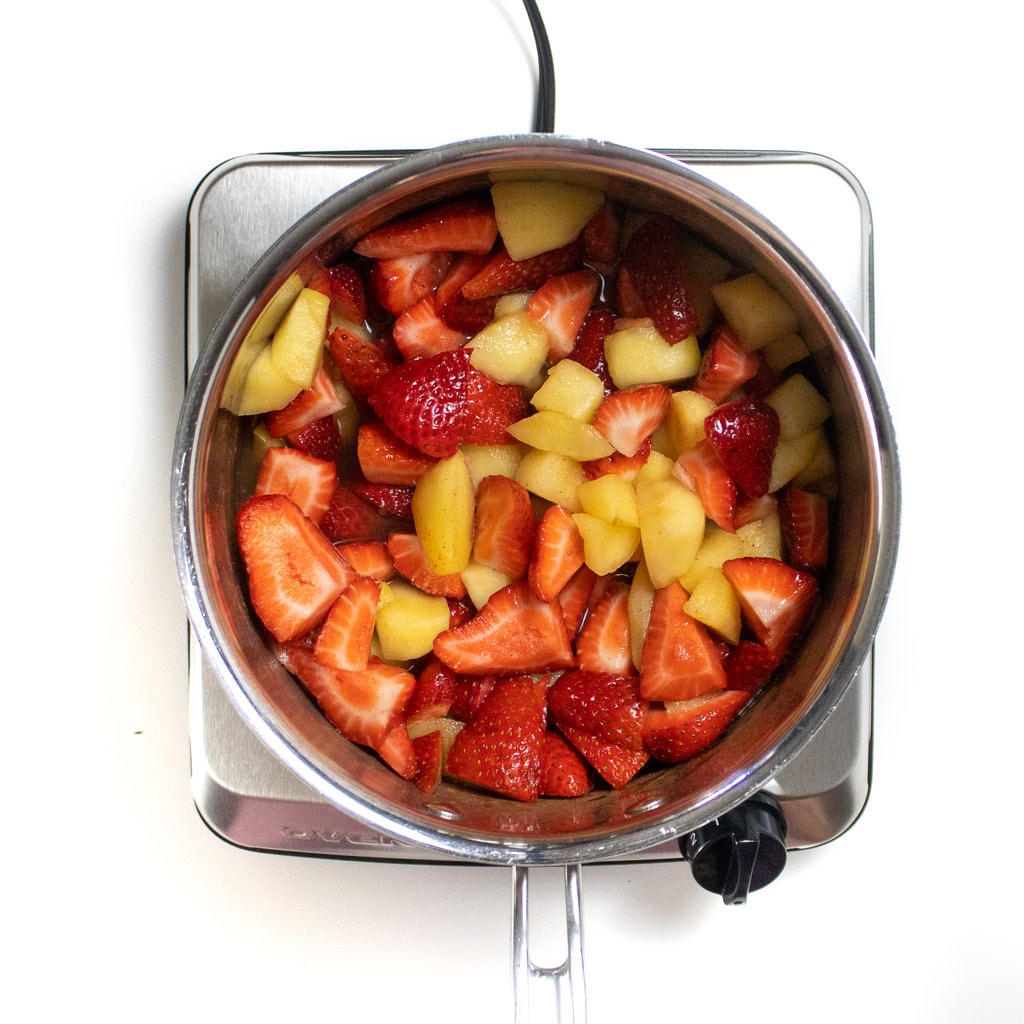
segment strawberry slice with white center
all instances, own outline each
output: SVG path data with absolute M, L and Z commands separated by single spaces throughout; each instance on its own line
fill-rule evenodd
M 549 337 L 548 360 L 553 362 L 567 356 L 574 348 L 579 331 L 587 317 L 599 287 L 600 279 L 596 271 L 586 268 L 581 270 L 549 278 L 532 294 L 526 305 L 526 311 L 529 316 L 545 327 Z
M 538 672 L 570 667 L 574 659 L 562 611 L 557 601 L 548 602 L 538 599 L 525 581 L 518 581 L 499 590 L 491 596 L 482 609 L 466 623 L 441 633 L 434 642 L 434 653 L 455 672 L 468 675 L 485 675 Z
M 727 325 L 720 325 L 713 333 L 709 344 L 703 355 L 700 368 L 691 389 L 719 404 L 757 375 L 762 366 L 761 357 L 757 351 L 747 352 L 742 348 L 732 328 Z
M 668 585 L 655 591 L 641 657 L 640 685 L 642 696 L 651 701 L 675 701 L 688 700 L 707 692 L 726 687 L 726 676 L 714 642 L 706 628 L 683 609 L 690 596 L 676 580 Z
M 332 318 L 354 325 L 362 325 L 367 316 L 367 307 L 364 283 L 357 270 L 349 264 L 339 264 L 334 266 L 323 268 L 315 273 L 308 283 L 308 287 L 328 295 L 330 299 L 330 309 Z
M 513 260 L 503 248 L 484 265 L 462 288 L 462 295 L 469 300 L 483 299 L 510 293 L 537 289 L 551 276 L 563 274 L 579 268 L 581 253 L 581 243 L 577 240 L 561 248 L 548 251 L 520 261 Z
M 325 366 L 321 365 L 314 378 L 310 388 L 302 391 L 283 409 L 268 413 L 265 420 L 268 433 L 272 438 L 281 438 L 299 431 L 315 421 L 331 415 L 343 409 L 345 404 L 339 395 Z
M 526 576 L 536 525 L 536 521 L 529 492 L 515 480 L 501 475 L 490 475 L 480 480 L 476 493 L 473 551 L 474 560 L 514 580 Z
M 387 540 L 387 548 L 396 571 L 410 581 L 414 586 L 428 594 L 458 599 L 466 596 L 466 587 L 460 573 L 438 574 L 430 566 L 420 538 L 416 533 L 407 531 L 394 531 Z
M 742 397 L 719 406 L 705 418 L 705 434 L 729 473 L 748 498 L 757 498 L 766 494 L 771 480 L 772 463 L 779 434 L 779 420 L 776 411 L 764 401 L 756 397 Z
M 696 493 L 700 499 L 707 516 L 720 527 L 729 532 L 735 532 L 734 518 L 738 499 L 736 484 L 711 446 L 705 438 L 693 449 L 680 455 L 673 468 L 673 475 Z
M 392 333 L 395 344 L 406 360 L 460 348 L 469 339 L 466 334 L 449 326 L 438 314 L 435 303 L 435 298 L 432 294 L 423 297 L 403 312 L 394 322 Z
M 376 615 L 381 591 L 379 580 L 361 576 L 349 584 L 334 603 L 318 633 L 314 646 L 314 657 L 323 664 L 335 669 L 353 671 L 367 669 L 369 662 Z
M 577 663 L 581 670 L 608 673 L 625 676 L 636 674 L 631 652 L 631 634 L 628 608 L 629 586 L 620 580 L 614 580 L 585 620 L 576 643 Z
M 798 569 L 815 572 L 825 567 L 828 559 L 829 535 L 829 512 L 828 499 L 822 495 L 789 485 L 780 497 L 778 507 L 780 522 L 787 550 L 789 563 Z
M 437 251 L 480 253 L 488 253 L 494 247 L 498 231 L 493 207 L 489 199 L 481 196 L 471 196 L 448 201 L 391 222 L 367 234 L 353 249 L 357 254 L 375 259 L 387 259 Z
M 658 762 L 670 764 L 678 763 L 694 756 L 707 748 L 723 734 L 750 695 L 743 690 L 722 690 L 700 696 L 686 701 L 674 703 L 662 708 L 651 708 L 644 725 L 644 740 L 647 748 Z
M 369 289 L 372 295 L 383 308 L 394 316 L 398 316 L 421 299 L 431 294 L 449 271 L 453 258 L 450 252 L 425 252 L 379 260 L 372 265 L 369 275 Z
M 629 457 L 635 456 L 644 443 L 665 419 L 671 404 L 671 391 L 663 384 L 651 384 L 624 391 L 614 391 L 606 396 L 593 418 L 593 425 L 614 447 L 617 451 Z
M 317 458 L 295 448 L 280 446 L 274 446 L 267 449 L 259 469 L 254 491 L 255 495 L 275 494 L 289 496 L 313 522 L 319 524 L 330 504 L 338 485 L 337 467 L 334 462 Z
M 357 402 L 365 403 L 368 394 L 377 383 L 396 367 L 397 361 L 381 345 L 359 332 L 342 327 L 336 327 L 329 334 L 327 344 L 330 353 L 346 385 Z
M 584 564 L 584 547 L 582 537 L 571 513 L 563 505 L 551 505 L 543 514 L 538 522 L 528 568 L 528 578 L 531 588 L 537 597 L 544 601 L 554 601 L 563 588 Z
M 759 641 L 770 651 L 781 659 L 796 635 L 801 631 L 814 606 L 818 589 L 817 579 L 812 575 L 796 569 L 779 560 L 766 557 L 744 557 L 725 561 L 722 566 L 723 572 L 736 591 L 744 621 Z
M 319 705 L 328 721 L 352 742 L 376 749 L 384 743 L 392 729 L 402 723 L 402 715 L 415 686 L 415 678 L 404 669 L 374 659 L 364 671 L 347 671 L 332 669 L 318 662 L 311 651 L 301 644 L 290 644 L 279 650 L 279 661 L 305 685 Z
M 354 572 L 317 527 L 290 498 L 276 493 L 251 497 L 240 508 L 236 523 L 238 544 L 247 573 L 250 598 L 255 614 L 277 641 L 286 642 L 305 635 L 321 623 L 340 594 L 354 578 Z

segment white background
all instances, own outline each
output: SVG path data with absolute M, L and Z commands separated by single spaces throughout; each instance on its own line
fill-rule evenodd
M 264 0 L 136 5 L 52 2 L 7 12 L 0 76 L 4 115 L 3 301 L 4 503 L 4 844 L 2 993 L 14 1021 L 67 1019 L 98 1010 L 104 1020 L 398 1020 L 425 1012 L 459 1022 L 511 1020 L 509 957 L 510 880 L 505 868 L 411 867 L 290 858 L 240 851 L 215 838 L 198 819 L 189 792 L 184 615 L 170 549 L 168 485 L 172 432 L 180 398 L 184 216 L 192 188 L 220 160 L 255 151 L 415 147 L 530 128 L 535 74 L 532 40 L 518 0 L 269 3 Z M 878 359 L 899 434 L 905 487 L 902 546 L 896 583 L 878 641 L 873 794 L 863 818 L 836 843 L 793 856 L 782 878 L 737 909 L 695 887 L 684 864 L 584 871 L 588 982 L 591 1024 L 644 1020 L 998 1022 L 1024 1019 L 1021 981 L 1020 646 L 1020 99 L 1019 58 L 1005 3 L 800 2 L 664 3 L 659 0 L 547 0 L 542 4 L 557 64 L 557 130 L 647 147 L 808 149 L 839 159 L 862 180 L 875 216 Z

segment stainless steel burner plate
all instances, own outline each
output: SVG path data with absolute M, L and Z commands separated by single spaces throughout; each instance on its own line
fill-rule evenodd
M 190 642 L 189 705 L 193 797 L 203 821 L 226 842 L 257 850 L 341 857 L 441 862 L 446 856 L 381 835 L 329 805 L 277 761 L 242 720 L 192 638 Z M 310 209 L 339 189 L 408 151 L 256 155 L 234 159 L 213 169 L 197 187 L 188 211 L 186 355 L 189 366 L 243 276 L 275 239 Z M 873 268 L 870 209 L 860 184 L 840 164 L 814 154 L 782 152 L 691 151 L 663 150 L 737 195 L 775 222 L 817 265 L 873 344 Z M 820 732 L 772 782 L 768 789 L 781 803 L 787 818 L 789 850 L 823 845 L 849 829 L 865 806 L 870 788 L 874 665 L 872 656 Z M 678 844 L 674 840 L 629 858 L 633 861 L 680 860 Z

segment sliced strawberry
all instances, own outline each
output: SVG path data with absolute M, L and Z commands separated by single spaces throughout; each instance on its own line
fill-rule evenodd
M 423 453 L 399 438 L 382 421 L 370 419 L 362 421 L 357 432 L 356 447 L 357 460 L 363 476 L 369 483 L 387 485 L 412 486 L 437 459 Z
M 528 415 L 529 410 L 520 388 L 513 384 L 503 384 L 470 366 L 467 374 L 466 404 L 460 437 L 460 443 L 479 445 L 503 445 L 516 443 L 508 432 L 509 426 Z
M 628 457 L 634 456 L 645 442 L 664 420 L 670 407 L 672 392 L 663 384 L 649 384 L 625 391 L 614 391 L 606 396 L 593 418 L 593 426 L 620 452 Z
M 298 449 L 281 446 L 274 446 L 267 449 L 259 469 L 254 490 L 255 495 L 275 494 L 289 496 L 314 523 L 319 523 L 330 504 L 338 484 L 337 467 L 334 462 L 315 458 Z
M 622 581 L 616 579 L 585 620 L 576 643 L 577 663 L 580 668 L 587 671 L 629 675 L 635 674 L 635 667 L 632 660 L 630 621 L 628 611 L 629 586 Z
M 518 291 L 534 290 L 552 276 L 566 273 L 579 267 L 581 254 L 581 243 L 576 240 L 563 247 L 548 251 L 521 261 L 514 261 L 503 248 L 482 267 L 478 273 L 463 285 L 462 294 L 466 299 L 473 300 L 488 298 Z
M 648 710 L 648 703 L 641 695 L 637 678 L 572 669 L 562 674 L 548 689 L 548 703 L 551 720 L 561 730 L 577 730 L 587 733 L 602 744 L 610 743 L 632 752 L 641 752 L 643 748 L 643 723 Z
M 547 730 L 542 738 L 539 796 L 569 798 L 583 795 L 594 788 L 593 776 L 589 765 L 579 752 L 558 733 Z
M 475 717 L 477 712 L 497 681 L 498 677 L 494 675 L 482 676 L 467 676 L 455 675 L 455 693 L 449 711 L 449 716 L 465 723 L 471 722 Z
M 750 696 L 747 692 L 740 690 L 722 690 L 673 704 L 669 707 L 651 709 L 644 724 L 644 740 L 653 757 L 661 763 L 674 764 L 692 757 L 708 747 L 723 734 Z
M 615 304 L 620 316 L 624 318 L 637 319 L 645 318 L 646 314 L 643 302 L 633 283 L 632 279 L 626 266 L 620 265 L 615 280 Z
M 728 532 L 735 532 L 734 517 L 738 499 L 736 484 L 708 440 L 704 439 L 695 448 L 681 454 L 677 459 L 673 469 L 673 475 L 698 495 L 709 519 Z
M 441 781 L 444 761 L 443 738 L 441 730 L 434 730 L 425 734 L 415 737 L 412 742 L 416 763 L 415 773 L 412 781 L 422 792 L 431 793 Z
M 307 286 L 329 296 L 331 300 L 330 306 L 332 317 L 359 326 L 365 321 L 367 314 L 367 306 L 364 282 L 355 267 L 349 264 L 340 264 L 324 268 L 314 273 Z
M 543 325 L 549 336 L 548 360 L 553 362 L 566 356 L 573 350 L 580 328 L 586 319 L 599 287 L 600 279 L 597 273 L 589 268 L 550 277 L 532 294 L 526 306 L 526 312 L 534 320 Z
M 623 267 L 627 271 L 631 285 L 642 304 L 645 315 L 650 316 L 662 337 L 671 344 L 680 342 L 694 334 L 697 327 L 697 318 L 686 277 L 681 237 L 677 223 L 666 216 L 654 215 L 631 235 L 623 256 Z
M 605 386 L 605 393 L 610 393 L 613 388 L 605 357 L 604 342 L 608 335 L 613 331 L 615 323 L 615 314 L 606 307 L 594 307 L 588 314 L 578 333 L 576 341 L 569 357 L 593 372 L 601 379 Z
M 563 505 L 551 505 L 543 514 L 538 522 L 528 568 L 528 577 L 531 588 L 537 597 L 544 601 L 554 600 L 565 585 L 584 563 L 583 541 L 572 515 Z
M 457 626 L 462 625 L 470 620 L 476 612 L 476 609 L 468 597 L 460 598 L 447 598 L 449 613 L 449 628 L 453 628 Z
M 475 561 L 515 580 L 526 576 L 536 525 L 536 521 L 529 491 L 515 480 L 501 475 L 490 475 L 481 479 L 477 487 L 474 527 L 473 554 Z
M 385 763 L 404 779 L 411 781 L 416 779 L 419 765 L 414 745 L 405 725 L 400 722 L 392 728 L 381 743 L 375 748 L 377 753 Z
M 437 313 L 449 327 L 470 336 L 477 334 L 493 320 L 497 296 L 473 300 L 465 298 L 461 292 L 462 286 L 479 272 L 488 260 L 487 255 L 462 253 L 458 255 L 448 273 L 436 290 L 435 299 Z
M 545 710 L 537 698 L 533 681 L 523 676 L 498 680 L 473 719 L 455 737 L 448 755 L 446 766 L 448 773 L 462 780 L 522 801 L 530 801 L 538 798 L 540 787 L 542 739 L 545 731 Z
M 287 435 L 287 440 L 292 446 L 317 459 L 338 464 L 344 452 L 344 445 L 337 421 L 332 414 L 312 422 Z
M 390 578 L 394 572 L 394 565 L 385 543 L 381 541 L 359 541 L 335 545 L 338 551 L 358 575 L 382 582 Z
M 428 594 L 459 599 L 465 596 L 466 590 L 462 577 L 458 573 L 448 574 L 438 574 L 431 568 L 418 535 L 414 532 L 394 531 L 388 538 L 387 547 L 393 561 L 396 571 L 407 579 L 416 587 Z
M 797 570 L 778 560 L 764 557 L 745 557 L 725 561 L 722 566 L 723 572 L 736 591 L 744 621 L 759 641 L 781 659 L 794 638 L 804 626 L 814 605 L 818 589 L 817 581 L 813 575 Z
M 829 510 L 828 499 L 822 495 L 788 485 L 780 496 L 778 506 L 781 527 L 790 565 L 804 571 L 815 572 L 825 567 L 828 559 L 829 537 Z
M 265 419 L 268 434 L 274 438 L 281 438 L 298 431 L 319 419 L 330 416 L 344 408 L 344 403 L 340 397 L 326 368 L 322 364 L 316 374 L 310 388 L 302 391 L 283 409 L 268 413 Z
M 778 498 L 773 494 L 766 494 L 756 498 L 746 498 L 739 494 L 734 517 L 734 526 L 738 529 L 753 522 L 766 519 L 776 514 L 778 509 Z
M 369 662 L 377 609 L 381 591 L 380 582 L 371 578 L 359 576 L 345 588 L 334 603 L 319 631 L 313 649 L 314 657 L 321 663 L 335 669 L 354 671 L 366 669 Z
M 282 664 L 306 686 L 330 722 L 348 739 L 355 743 L 377 749 L 385 740 L 392 729 L 401 724 L 402 714 L 415 686 L 415 678 L 402 668 L 373 659 L 366 670 L 351 672 L 331 669 L 317 661 L 310 650 L 299 644 L 288 644 L 279 654 Z
M 568 633 L 571 638 L 576 637 L 591 600 L 597 579 L 596 573 L 586 565 L 582 565 L 570 578 L 558 592 L 556 599 L 561 606 Z
M 716 328 L 703 355 L 700 368 L 691 388 L 718 404 L 757 375 L 762 363 L 760 355 L 756 352 L 747 352 L 742 348 L 734 331 L 730 326 L 723 324 Z
M 328 336 L 327 344 L 331 355 L 345 383 L 357 401 L 365 404 L 369 392 L 395 368 L 397 362 L 381 345 L 361 333 L 342 327 L 335 327 Z
M 747 497 L 756 498 L 767 493 L 771 478 L 772 463 L 779 432 L 778 415 L 772 407 L 758 397 L 742 397 L 721 405 L 705 419 L 705 434 L 729 473 Z
M 412 521 L 411 503 L 414 487 L 410 485 L 377 483 L 357 479 L 350 485 L 353 492 L 376 509 L 383 516 L 406 521 Z
M 469 622 L 440 634 L 434 642 L 434 653 L 458 673 L 474 675 L 544 671 L 570 667 L 573 663 L 573 654 L 559 603 L 540 600 L 525 581 L 518 581 L 498 590 Z
M 418 674 L 415 688 L 405 711 L 406 722 L 434 719 L 446 716 L 451 708 L 457 692 L 457 676 L 439 659 L 432 656 Z
M 286 642 L 306 634 L 321 623 L 338 596 L 353 579 L 353 571 L 317 527 L 290 498 L 275 494 L 251 497 L 240 507 L 236 522 L 236 532 L 242 559 L 247 571 L 249 595 L 256 615 L 277 641 Z
M 649 755 L 646 750 L 634 751 L 616 743 L 604 742 L 587 731 L 566 725 L 561 730 L 569 741 L 608 784 L 615 789 L 621 789 L 642 769 L 649 760 Z
M 460 348 L 468 339 L 468 335 L 451 327 L 437 312 L 434 294 L 428 294 L 409 307 L 396 318 L 393 327 L 394 341 L 405 360 Z
M 617 451 L 601 459 L 586 461 L 580 464 L 587 479 L 593 479 L 610 474 L 618 475 L 629 481 L 633 481 L 638 473 L 648 461 L 653 448 L 652 440 L 649 436 L 641 444 L 635 453 L 631 457 Z
M 394 316 L 398 316 L 415 303 L 433 292 L 449 270 L 453 259 L 450 252 L 428 252 L 378 260 L 372 264 L 369 276 L 370 293 L 383 309 Z
M 613 203 L 606 201 L 585 226 L 581 236 L 585 258 L 600 264 L 611 264 L 617 258 L 621 231 L 621 217 L 618 209 Z
M 675 581 L 655 591 L 641 658 L 640 688 L 644 698 L 654 701 L 678 701 L 687 700 L 712 690 L 725 688 L 726 677 L 714 643 L 705 627 L 686 613 L 684 607 L 689 594 Z
M 376 510 L 346 486 L 337 486 L 329 505 L 319 523 L 320 529 L 329 540 L 339 544 L 361 541 L 382 541 L 388 536 L 393 522 L 380 515 Z
M 369 396 L 370 405 L 385 424 L 401 439 L 424 454 L 437 458 L 447 458 L 454 454 L 463 436 L 468 384 L 470 350 L 463 348 L 424 357 L 401 364 L 375 386 Z
M 497 226 L 492 204 L 487 196 L 471 196 L 448 201 L 393 221 L 369 233 L 355 245 L 354 250 L 357 254 L 375 259 L 387 259 L 437 251 L 487 253 L 492 249 L 497 237 Z
M 768 680 L 779 664 L 779 658 L 762 644 L 743 638 L 736 646 L 729 649 L 724 661 L 727 679 L 727 689 L 732 690 L 741 690 L 751 694 L 755 692 Z

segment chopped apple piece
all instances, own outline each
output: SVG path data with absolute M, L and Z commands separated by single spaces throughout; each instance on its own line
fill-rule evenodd
M 309 388 L 321 364 L 330 310 L 330 298 L 322 292 L 304 287 L 290 307 L 271 338 L 271 358 L 276 372 L 304 389 Z
M 603 382 L 597 374 L 572 359 L 565 358 L 560 360 L 551 367 L 544 382 L 532 397 L 531 402 L 538 411 L 553 411 L 589 424 L 605 396 Z
M 769 487 L 769 493 L 774 493 L 795 478 L 810 462 L 818 446 L 820 434 L 818 430 L 812 430 L 800 436 L 781 439 L 777 442 L 773 458 Z
M 736 644 L 739 639 L 742 623 L 741 608 L 734 589 L 720 569 L 708 567 L 702 572 L 684 607 L 687 614 L 701 622 L 727 643 Z
M 472 550 L 474 514 L 474 490 L 466 460 L 460 450 L 455 455 L 438 461 L 424 472 L 416 484 L 412 499 L 413 521 L 427 560 L 434 572 L 440 575 L 458 573 L 467 567 Z
M 672 478 L 675 465 L 675 458 L 653 449 L 648 458 L 638 470 L 634 479 L 634 487 L 640 480 L 656 480 Z
M 566 245 L 578 237 L 583 228 L 604 203 L 604 194 L 598 190 L 564 182 L 537 180 L 512 180 L 493 183 L 491 193 L 499 233 L 512 260 L 522 260 Z
M 630 625 L 631 655 L 634 666 L 639 672 L 641 666 L 643 646 L 647 631 L 654 597 L 654 587 L 645 562 L 642 558 L 638 564 L 631 583 L 627 603 L 627 612 Z
M 763 358 L 770 369 L 777 373 L 809 356 L 810 352 L 806 343 L 800 334 L 793 332 L 773 340 L 763 347 L 761 351 Z
M 450 623 L 450 610 L 446 598 L 427 594 L 403 580 L 397 579 L 381 585 L 382 597 L 376 614 L 376 633 L 382 656 L 386 661 L 401 662 L 413 660 L 429 653 L 438 634 L 448 628 Z
M 523 457 L 516 472 L 515 479 L 530 492 L 538 497 L 563 506 L 571 512 L 582 511 L 578 496 L 578 489 L 585 479 L 583 469 L 578 461 L 559 454 L 538 449 L 529 449 Z
M 692 336 L 675 344 L 667 342 L 652 324 L 643 323 L 622 328 L 610 334 L 605 340 L 605 355 L 609 373 L 616 387 L 623 390 L 640 385 L 656 383 L 669 384 L 680 382 L 696 375 L 700 365 L 701 355 L 696 337 Z
M 304 389 L 300 386 L 278 373 L 273 363 L 271 342 L 267 341 L 250 366 L 234 411 L 240 416 L 258 415 L 284 408 Z
M 762 348 L 772 341 L 799 330 L 799 322 L 795 312 L 785 299 L 758 274 L 749 273 L 713 286 L 712 293 L 717 304 L 726 320 L 734 329 L 742 347 L 748 352 Z
M 535 413 L 516 422 L 508 428 L 508 433 L 523 443 L 540 450 L 556 453 L 581 462 L 605 458 L 613 453 L 614 448 L 592 425 L 576 420 L 557 412 L 545 410 Z
M 737 528 L 736 537 L 741 541 L 743 557 L 767 557 L 777 559 L 782 559 L 782 544 L 781 525 L 777 512 L 772 512 L 764 517 Z
M 584 482 L 578 489 L 578 495 L 583 511 L 611 523 L 639 527 L 639 522 L 634 487 L 624 478 L 615 474 L 606 474 L 595 479 Z
M 692 450 L 706 438 L 705 419 L 715 408 L 715 401 L 693 390 L 682 390 L 673 393 L 666 422 L 667 427 L 677 454 L 681 454 Z
M 583 540 L 585 564 L 600 577 L 614 572 L 627 562 L 635 558 L 640 542 L 640 532 L 637 527 L 619 523 L 612 523 L 585 512 L 572 515 Z
M 818 439 L 814 452 L 805 467 L 794 476 L 791 482 L 800 488 L 817 492 L 828 497 L 835 497 L 838 492 L 838 474 L 835 456 L 824 430 L 819 429 L 816 433 Z
M 637 506 L 644 557 L 655 589 L 659 589 L 682 577 L 690 567 L 702 543 L 706 526 L 705 512 L 698 495 L 673 478 L 636 480 Z
M 524 312 L 514 312 L 494 320 L 467 343 L 472 350 L 470 361 L 475 368 L 503 384 L 529 385 L 535 381 L 547 357 L 548 345 L 548 332 Z
M 779 419 L 779 439 L 785 440 L 801 436 L 821 426 L 831 415 L 831 407 L 827 400 L 802 373 L 793 373 L 772 390 L 764 400 L 775 409 Z
M 719 569 L 724 562 L 730 559 L 741 557 L 745 554 L 742 538 L 735 533 L 731 533 L 711 523 L 707 528 L 701 545 L 690 568 L 681 580 L 684 589 L 691 593 L 695 588 L 700 578 L 707 569 Z
M 436 731 L 441 733 L 442 739 L 442 755 L 445 760 L 455 738 L 466 724 L 460 720 L 448 717 L 435 718 L 417 719 L 408 721 L 407 730 L 411 739 L 415 739 L 419 737 Z
M 500 475 L 514 479 L 519 465 L 527 449 L 521 444 L 495 445 L 476 445 L 468 444 L 461 447 L 468 466 L 474 489 L 485 476 Z
M 482 608 L 488 599 L 496 592 L 514 581 L 513 577 L 471 559 L 460 575 L 466 588 L 467 594 L 476 608 Z

